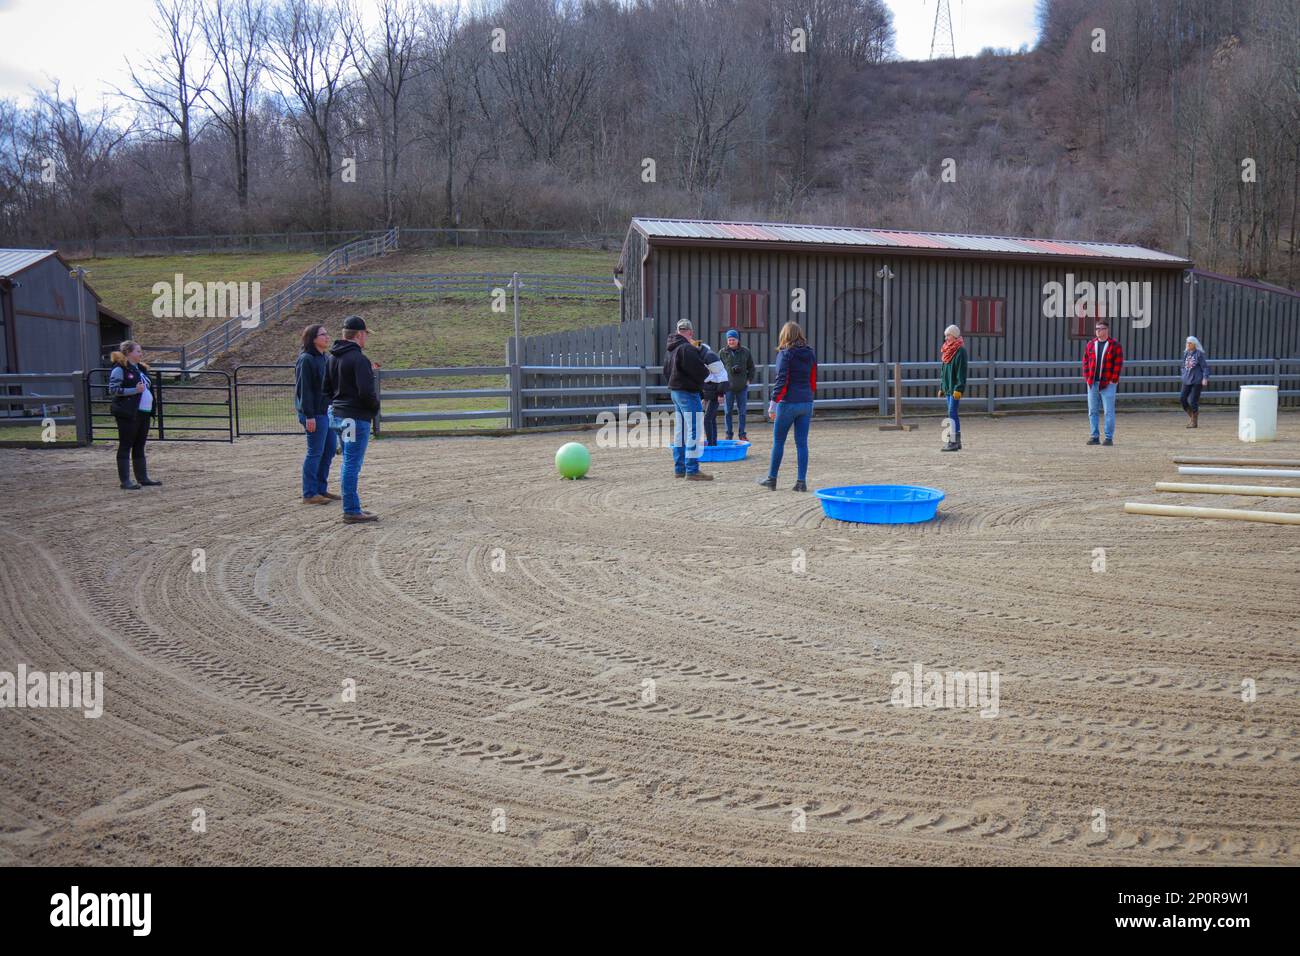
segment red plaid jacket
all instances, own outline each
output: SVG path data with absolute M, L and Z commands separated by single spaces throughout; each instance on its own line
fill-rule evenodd
M 1099 340 L 1094 339 L 1086 344 L 1083 356 L 1082 366 L 1084 381 L 1090 386 L 1096 383 L 1104 387 L 1119 381 L 1123 363 L 1123 352 L 1119 342 L 1112 338 L 1105 340 L 1100 380 L 1097 382 L 1097 345 Z

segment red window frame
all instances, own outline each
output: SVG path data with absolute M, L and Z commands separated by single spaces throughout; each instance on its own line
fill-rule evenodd
M 719 290 L 717 294 L 719 315 L 719 327 L 724 330 L 733 328 L 744 331 L 760 331 L 766 329 L 767 325 L 768 292 L 760 290 Z
M 964 336 L 991 336 L 998 337 L 1005 336 L 1005 320 L 1006 302 L 1005 298 L 987 297 L 962 297 L 961 302 L 962 315 L 960 325 Z
M 1098 319 L 1106 318 L 1105 311 L 1102 307 L 1100 300 L 1094 300 L 1091 315 L 1087 311 L 1082 302 L 1076 303 L 1075 314 L 1069 318 L 1068 334 L 1070 339 L 1077 340 L 1089 340 L 1095 338 L 1095 324 Z

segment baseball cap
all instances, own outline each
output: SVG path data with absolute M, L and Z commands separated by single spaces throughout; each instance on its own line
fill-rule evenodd
M 352 315 L 345 319 L 342 326 L 343 330 L 362 331 L 370 331 L 367 326 L 363 318 L 357 315 Z
M 689 319 L 683 318 L 676 323 L 676 327 L 679 331 L 682 330 L 693 329 L 693 325 Z

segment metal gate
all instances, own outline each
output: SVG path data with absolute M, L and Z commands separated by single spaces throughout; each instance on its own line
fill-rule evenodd
M 303 435 L 303 427 L 298 421 L 295 399 L 295 365 L 239 365 L 234 372 L 235 429 L 237 436 L 270 435 Z
M 152 369 L 150 375 L 155 408 L 150 423 L 150 440 L 164 441 L 233 442 L 234 434 L 231 378 L 227 372 L 216 370 L 188 371 Z M 90 441 L 117 439 L 117 427 L 111 411 L 111 396 L 108 392 L 108 379 L 112 368 L 97 368 L 85 375 Z

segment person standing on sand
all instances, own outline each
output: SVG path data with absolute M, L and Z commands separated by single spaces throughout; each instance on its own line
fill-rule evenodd
M 967 375 L 967 355 L 959 326 L 951 325 L 945 329 L 945 340 L 941 347 L 942 366 L 939 397 L 947 399 L 947 416 L 951 422 L 952 436 L 940 451 L 946 452 L 960 451 L 962 447 L 959 413 L 959 403 L 966 385 Z
M 1194 336 L 1188 336 L 1181 371 L 1181 384 L 1180 404 L 1189 417 L 1189 422 L 1185 427 L 1191 429 L 1198 428 L 1199 402 L 1202 388 L 1208 384 L 1208 360 L 1199 340 Z
M 771 399 L 768 408 L 768 418 L 774 422 L 773 443 L 767 477 L 757 482 L 770 490 L 775 490 L 778 472 L 782 461 L 785 440 L 793 427 L 797 454 L 797 479 L 792 491 L 807 491 L 806 478 L 809 455 L 808 439 L 816 387 L 817 363 L 814 350 L 808 345 L 802 328 L 795 321 L 787 321 L 781 330 Z
M 324 391 L 330 396 L 329 423 L 331 431 L 338 432 L 342 440 L 343 460 L 341 471 L 344 524 L 377 521 L 378 516 L 361 508 L 358 490 L 358 481 L 368 445 L 373 420 L 381 408 L 374 375 L 378 367 L 366 357 L 363 351 L 370 331 L 361 317 L 353 315 L 343 322 L 343 339 L 334 341 L 326 361 Z
M 1083 377 L 1087 387 L 1089 417 L 1092 434 L 1087 445 L 1112 445 L 1115 426 L 1115 407 L 1117 388 L 1123 365 L 1123 352 L 1117 340 L 1111 338 L 1108 322 L 1102 319 L 1095 323 L 1095 339 L 1087 343 L 1084 350 L 1082 365 Z M 1105 441 L 1099 442 L 1099 414 L 1104 409 Z
M 750 351 L 740 344 L 739 332 L 734 328 L 726 332 L 726 346 L 719 354 L 728 371 L 729 383 L 725 405 L 725 437 L 729 440 L 733 439 L 733 410 L 737 412 L 739 432 L 738 436 L 741 441 L 747 441 L 746 422 L 749 384 L 755 379 L 756 368 Z
M 707 345 L 701 345 L 702 359 L 710 372 L 702 385 L 701 392 L 703 407 L 705 441 L 708 446 L 716 446 L 718 442 L 717 435 L 717 418 L 720 396 L 728 393 L 729 385 L 729 376 L 720 357 L 709 349 Z
M 111 360 L 114 366 L 108 378 L 107 391 L 112 398 L 110 408 L 117 424 L 119 440 L 116 459 L 120 487 L 124 490 L 138 490 L 143 486 L 160 486 L 161 482 L 149 478 L 145 450 L 154 407 L 154 398 L 149 366 L 143 361 L 143 349 L 137 342 L 127 340 L 121 343 L 118 350 L 112 353 Z M 131 467 L 134 467 L 136 481 L 131 480 Z
M 307 449 L 302 468 L 302 503 L 307 504 L 325 504 L 340 500 L 342 496 L 328 492 L 328 475 L 336 451 L 334 434 L 329 427 L 329 397 L 325 391 L 326 350 L 330 347 L 330 337 L 325 325 L 311 324 L 302 331 L 300 352 L 295 367 L 295 403 L 299 422 L 303 425 L 307 440 Z
M 693 324 L 684 318 L 677 322 L 675 333 L 669 336 L 663 370 L 675 411 L 675 429 L 673 451 L 675 476 L 694 481 L 712 481 L 714 476 L 699 471 L 699 464 L 703 411 L 701 400 L 701 390 L 709 371 L 693 338 Z

